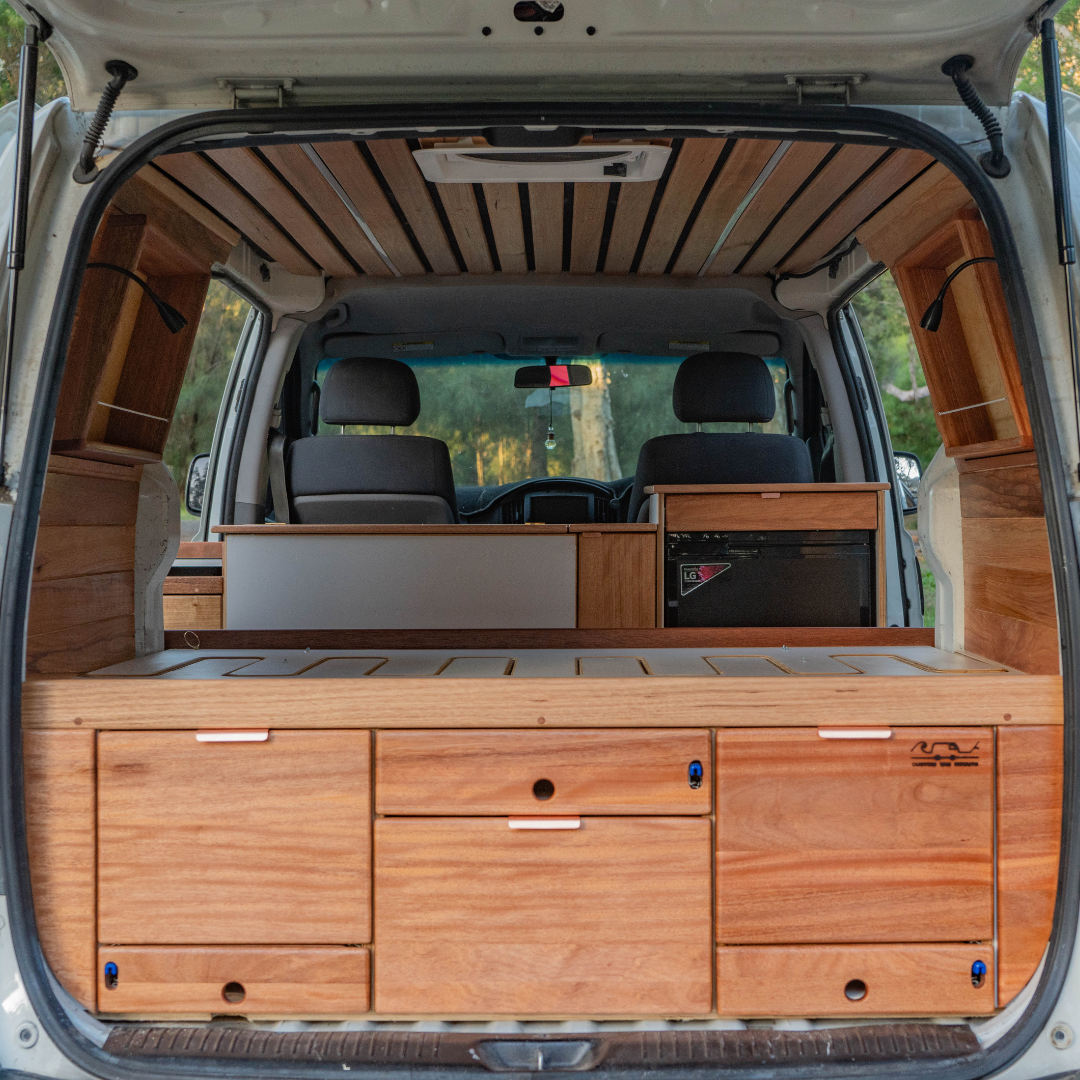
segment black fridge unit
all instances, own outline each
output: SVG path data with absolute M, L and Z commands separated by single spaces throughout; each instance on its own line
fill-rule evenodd
M 869 530 L 667 533 L 665 540 L 665 627 L 812 626 L 875 626 L 873 535 Z

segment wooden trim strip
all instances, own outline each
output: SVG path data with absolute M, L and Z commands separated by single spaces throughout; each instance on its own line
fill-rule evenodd
M 621 185 L 604 267 L 604 275 L 624 275 L 630 272 L 659 182 L 653 181 Z
M 213 526 L 211 532 L 223 535 L 429 535 L 566 535 L 569 526 L 553 524 L 499 525 L 395 525 L 265 524 L 261 525 L 245 525 Z
M 592 274 L 596 271 L 611 184 L 597 183 L 575 183 L 570 273 L 575 274 Z
M 892 486 L 888 483 L 876 483 L 786 484 L 675 485 L 649 485 L 644 488 L 645 494 L 659 493 L 670 494 L 709 494 L 789 492 L 804 492 L 833 493 L 888 490 Z M 260 528 L 260 526 L 248 526 L 245 528 Z
M 597 727 L 770 727 L 865 726 L 867 715 L 883 726 L 1063 725 L 1062 679 L 1057 676 L 999 675 L 984 678 L 936 676 L 791 676 L 784 677 L 517 678 L 470 679 L 424 678 L 320 680 L 317 707 L 312 709 L 312 684 L 306 680 L 283 678 L 208 679 L 199 683 L 197 694 L 188 679 L 29 679 L 23 687 L 22 723 L 25 729 L 70 728 L 188 730 L 201 727 L 244 728 L 265 726 L 267 715 L 280 717 L 287 728 L 439 728 L 467 721 L 476 728 Z
M 244 235 L 249 238 L 289 272 L 301 276 L 319 276 L 319 271 L 308 258 L 277 226 L 265 213 L 199 154 L 195 152 L 160 156 L 155 159 L 155 165 L 211 206 Z
M 560 273 L 562 269 L 563 238 L 564 188 L 563 183 L 543 183 L 535 182 L 528 185 L 535 273 Z
M 502 273 L 523 274 L 527 272 L 527 265 L 520 198 L 517 183 L 484 183 L 482 187 Z
M 491 274 L 494 269 L 481 218 L 473 185 L 464 183 L 436 184 L 438 192 L 468 271 L 477 274 Z

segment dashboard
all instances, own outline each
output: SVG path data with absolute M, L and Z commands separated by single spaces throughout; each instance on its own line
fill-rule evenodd
M 456 494 L 461 522 L 468 524 L 516 524 L 535 523 L 558 524 L 588 524 L 624 521 L 633 480 L 632 476 L 609 482 L 571 477 L 542 477 L 499 486 L 457 488 Z

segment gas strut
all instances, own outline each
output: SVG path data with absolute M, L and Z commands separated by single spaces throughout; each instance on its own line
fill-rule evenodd
M 1080 355 L 1078 351 L 1077 326 L 1074 293 L 1074 269 L 1076 258 L 1067 161 L 1062 87 L 1061 83 L 1058 46 L 1053 18 L 1041 22 L 1041 45 L 1050 159 L 1059 262 L 1065 271 L 1066 301 L 1072 364 L 1074 409 L 1076 415 L 1078 439 L 1080 436 L 1080 400 L 1077 395 L 1080 384 Z
M 103 92 L 94 116 L 87 131 L 78 162 L 73 172 L 73 178 L 77 183 L 84 184 L 93 182 L 99 174 L 94 159 L 116 102 L 126 83 L 136 78 L 139 72 L 133 66 L 122 60 L 111 60 L 105 64 L 105 69 L 112 77 Z
M 27 18 L 20 58 L 15 174 L 8 250 L 6 264 L 8 272 L 8 290 L 6 344 L 0 376 L 0 477 L 6 486 L 9 480 L 4 457 L 7 431 L 11 373 L 12 369 L 19 275 L 24 266 L 28 212 L 31 161 L 39 44 L 49 38 L 52 26 L 31 8 L 27 7 Z

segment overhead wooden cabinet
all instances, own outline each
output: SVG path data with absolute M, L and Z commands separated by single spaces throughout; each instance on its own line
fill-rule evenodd
M 374 1003 L 376 1011 L 396 1014 L 509 1015 L 681 1016 L 707 1014 L 712 1005 L 709 865 L 710 824 L 707 818 L 615 817 L 580 818 L 578 829 L 511 829 L 511 818 L 382 818 L 375 823 L 375 910 Z
M 191 945 L 218 944 L 359 944 L 370 940 L 370 734 L 365 731 L 271 731 L 264 742 L 199 742 L 195 732 L 100 732 L 98 747 L 98 789 L 99 941 L 110 944 Z
M 716 808 L 717 942 L 724 944 L 990 941 L 993 937 L 993 816 L 994 742 L 990 728 L 911 728 L 894 730 L 888 738 L 825 738 L 815 729 L 721 730 L 716 735 Z

